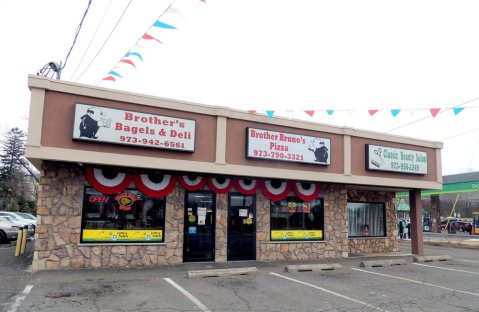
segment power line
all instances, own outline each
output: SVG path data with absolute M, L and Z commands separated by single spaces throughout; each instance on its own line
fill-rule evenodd
M 83 71 L 77 78 L 75 81 L 76 82 L 78 81 L 89 68 L 91 65 L 95 60 L 106 44 L 110 38 L 112 34 L 116 29 L 116 28 L 122 19 L 130 5 L 132 1 L 133 0 L 130 0 L 117 21 L 114 27 L 108 36 L 105 40 L 103 44 L 100 48 L 99 50 L 87 66 Z
M 107 6 L 101 19 L 91 39 L 82 56 L 78 64 L 78 65 L 71 76 L 70 80 L 73 80 L 73 78 L 77 72 L 80 66 L 83 62 L 84 58 L 86 55 L 91 46 L 92 43 L 96 36 L 98 32 L 98 31 L 103 23 L 105 17 L 110 7 L 113 0 L 110 0 L 108 6 Z
M 66 57 L 63 66 L 62 65 L 61 69 L 64 69 L 68 61 L 70 55 L 74 47 L 81 29 L 83 24 L 83 22 L 89 10 L 92 0 L 89 0 L 88 5 L 79 24 L 75 33 L 75 35 L 74 40 Z
M 395 128 L 389 130 L 384 132 L 388 133 L 395 130 L 411 125 L 429 118 L 431 118 L 431 116 L 427 116 L 420 119 L 404 124 Z M 442 113 L 448 111 L 452 109 L 457 108 L 466 104 L 474 101 L 479 100 L 479 97 L 472 99 L 452 107 L 438 113 Z
M 441 139 L 441 141 L 443 141 L 454 138 L 460 136 L 471 133 L 472 132 L 478 131 L 479 129 L 479 128 L 474 128 L 476 129 L 472 129 L 455 135 L 451 136 Z

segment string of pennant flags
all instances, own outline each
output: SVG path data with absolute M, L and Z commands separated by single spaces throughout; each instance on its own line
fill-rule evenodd
M 464 109 L 469 108 L 479 108 L 477 107 L 447 107 L 443 108 L 439 108 L 417 109 L 383 109 L 353 110 L 349 109 L 343 110 L 339 109 L 335 110 L 331 109 L 321 110 L 302 110 L 299 112 L 303 112 L 309 116 L 313 118 L 315 114 L 319 112 L 324 112 L 331 117 L 335 112 L 349 112 L 351 113 L 361 111 L 366 111 L 371 117 L 375 115 L 381 111 L 385 111 L 390 113 L 392 117 L 396 117 L 403 111 L 417 112 L 418 111 L 428 111 L 433 118 L 437 116 L 439 113 L 444 112 L 451 110 L 455 116 L 461 113 Z M 274 110 L 248 110 L 249 113 L 265 113 L 270 119 L 278 112 L 282 112 L 291 113 L 298 112 L 298 110 L 282 110 L 278 111 Z
M 147 30 L 136 42 L 130 50 L 125 53 L 117 63 L 100 82 L 104 81 L 115 82 L 119 79 L 122 79 L 127 71 L 133 68 L 137 68 L 137 65 L 144 62 L 144 53 L 145 49 L 150 48 L 152 44 L 156 45 L 163 45 L 162 37 L 166 34 L 163 32 L 169 32 L 177 30 L 180 20 L 185 20 L 184 14 L 179 6 L 177 6 L 177 0 L 173 0 L 167 8 L 158 17 L 152 25 Z M 206 3 L 206 0 L 193 0 L 205 3 Z M 174 24 L 168 20 L 173 20 Z

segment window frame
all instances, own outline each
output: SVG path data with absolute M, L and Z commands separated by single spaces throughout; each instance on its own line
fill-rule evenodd
M 294 198 L 299 200 L 304 203 L 306 202 L 311 203 L 315 201 L 320 201 L 322 212 L 321 218 L 322 228 L 318 229 L 304 230 L 306 229 L 297 230 L 299 229 L 273 229 L 273 222 L 272 211 L 273 207 L 272 202 L 282 202 L 280 201 L 270 201 L 270 206 L 269 210 L 270 218 L 270 230 L 269 228 L 270 240 L 272 242 L 292 242 L 292 243 L 301 241 L 304 242 L 325 242 L 325 213 L 324 198 L 318 197 L 313 201 L 305 201 L 301 200 L 298 196 L 287 196 L 284 200 L 288 200 L 288 198 Z M 309 239 L 304 238 L 300 239 L 273 239 L 272 230 L 281 231 L 321 231 L 322 233 L 321 238 Z
M 386 203 L 384 202 L 373 202 L 353 201 L 347 201 L 348 219 L 348 238 L 383 238 L 387 237 L 387 231 L 386 212 Z M 383 211 L 383 221 L 382 223 L 384 231 L 384 235 L 365 235 L 351 236 L 350 233 L 350 229 L 349 225 L 350 215 L 349 205 L 350 203 L 361 204 L 378 204 L 382 205 Z M 369 223 L 369 227 L 371 230 L 371 226 Z
M 121 192 L 117 194 L 104 194 L 94 188 L 93 186 L 85 185 L 82 197 L 81 205 L 80 224 L 80 239 L 79 244 L 86 245 L 96 244 L 101 245 L 140 245 L 165 244 L 166 231 L 165 227 L 166 223 L 167 211 L 166 213 L 167 203 L 166 196 L 164 197 L 156 198 L 148 196 L 143 193 L 138 189 L 131 187 L 127 188 Z M 87 189 L 91 189 L 103 196 L 113 197 L 113 198 L 119 194 L 129 191 L 135 191 L 142 195 L 145 199 L 159 200 L 163 202 L 163 221 L 160 225 L 162 233 L 162 240 L 152 241 L 145 240 L 143 241 L 136 240 L 128 241 L 101 240 L 95 241 L 84 241 L 84 230 L 86 229 L 83 224 L 84 224 L 84 220 L 85 210 L 84 203 Z M 157 229 L 151 229 L 151 231 L 160 231 Z M 124 231 L 129 229 L 121 229 L 120 231 Z M 112 229 L 104 229 L 107 230 L 114 230 Z

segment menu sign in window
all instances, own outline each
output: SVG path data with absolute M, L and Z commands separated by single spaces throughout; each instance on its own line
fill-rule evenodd
M 251 158 L 288 161 L 326 165 L 330 165 L 331 161 L 331 144 L 330 139 L 326 138 L 314 137 L 302 135 L 279 132 L 268 130 L 251 128 L 247 128 L 247 146 L 246 157 Z
M 428 161 L 426 152 L 411 150 L 394 148 L 390 147 L 374 145 L 366 145 L 366 168 L 369 170 L 386 171 L 416 174 L 427 174 L 427 169 Z
M 195 133 L 196 121 L 192 120 L 138 112 L 108 108 L 76 103 L 75 108 L 73 135 L 73 139 L 83 140 L 97 142 L 104 142 L 154 148 L 193 152 L 195 148 Z

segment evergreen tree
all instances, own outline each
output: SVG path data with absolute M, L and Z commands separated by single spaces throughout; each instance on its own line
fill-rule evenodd
M 15 210 L 29 211 L 33 210 L 25 203 L 35 201 L 35 197 L 36 185 L 32 178 L 36 179 L 29 167 L 28 161 L 24 159 L 25 149 L 25 144 L 26 134 L 22 132 L 19 128 L 13 128 L 4 135 L 2 151 L 0 155 L 0 209 L 16 211 Z

